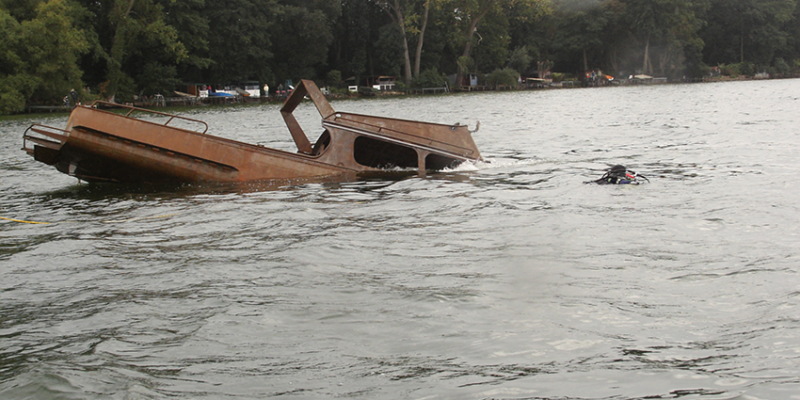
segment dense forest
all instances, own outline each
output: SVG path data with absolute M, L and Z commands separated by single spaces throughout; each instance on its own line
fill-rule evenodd
M 28 104 L 58 104 L 73 87 L 82 99 L 111 99 L 128 102 L 136 96 L 169 93 L 190 83 L 222 84 L 254 80 L 274 87 L 288 79 L 308 78 L 333 87 L 350 77 L 361 78 L 380 75 L 395 75 L 404 87 L 440 85 L 445 76 L 474 74 L 496 80 L 536 76 L 548 68 L 560 77 L 581 76 L 584 70 L 599 69 L 611 75 L 646 74 L 677 79 L 707 76 L 712 70 L 733 76 L 767 72 L 774 76 L 789 76 L 800 72 L 800 0 L 0 0 L 0 113 L 20 112 Z

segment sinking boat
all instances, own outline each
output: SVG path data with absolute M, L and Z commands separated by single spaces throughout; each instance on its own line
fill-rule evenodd
M 29 127 L 23 135 L 23 149 L 36 160 L 55 167 L 58 171 L 88 182 L 156 183 L 179 182 L 247 182 L 276 180 L 315 179 L 340 176 L 356 178 L 357 174 L 400 169 L 415 169 L 420 173 L 452 167 L 464 162 L 481 160 L 481 156 L 466 125 L 448 125 L 355 114 L 335 111 L 313 81 L 303 80 L 287 99 L 280 111 L 297 147 L 297 153 L 237 141 L 208 134 L 208 125 L 202 121 L 124 105 L 122 113 L 105 110 L 109 103 L 97 102 L 91 106 L 77 106 L 71 113 L 65 129 L 36 124 Z M 324 130 L 313 145 L 292 113 L 306 96 L 310 97 L 320 114 Z

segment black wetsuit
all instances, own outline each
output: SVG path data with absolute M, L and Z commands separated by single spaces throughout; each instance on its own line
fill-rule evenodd
M 644 175 L 638 175 L 633 171 L 627 170 L 627 168 L 621 165 L 615 165 L 608 170 L 602 177 L 590 183 L 605 184 L 639 184 L 643 181 L 650 182 Z M 640 178 L 643 180 L 636 180 Z

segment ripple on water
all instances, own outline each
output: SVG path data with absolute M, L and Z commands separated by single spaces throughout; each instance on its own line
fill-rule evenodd
M 196 185 L 157 187 L 81 185 L 20 153 L 18 139 L 28 122 L 2 125 L 0 137 L 0 217 L 48 222 L 45 226 L 0 221 L 0 392 L 2 398 L 373 398 L 490 399 L 791 398 L 800 388 L 798 364 L 798 215 L 797 113 L 791 112 L 797 81 L 493 93 L 334 103 L 337 109 L 404 118 L 482 126 L 474 136 L 485 160 L 420 178 L 405 171 L 348 182 L 282 183 L 273 187 Z M 240 140 L 292 147 L 274 106 L 192 109 L 191 116 L 208 121 L 214 133 Z M 642 186 L 602 186 L 585 184 L 620 162 L 651 179 Z M 306 127 L 318 123 L 318 113 L 302 105 L 297 116 Z M 59 127 L 65 118 L 46 122 Z

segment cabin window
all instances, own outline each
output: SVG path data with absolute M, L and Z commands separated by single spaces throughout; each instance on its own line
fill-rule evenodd
M 431 170 L 442 170 L 446 168 L 453 168 L 462 163 L 462 160 L 457 159 L 436 154 L 430 154 L 425 158 L 425 163 L 426 169 Z
M 356 162 L 362 165 L 375 168 L 390 168 L 394 167 L 403 168 L 418 168 L 418 159 L 417 152 L 412 148 L 385 141 L 362 136 L 355 138 L 354 147 L 354 158 Z

